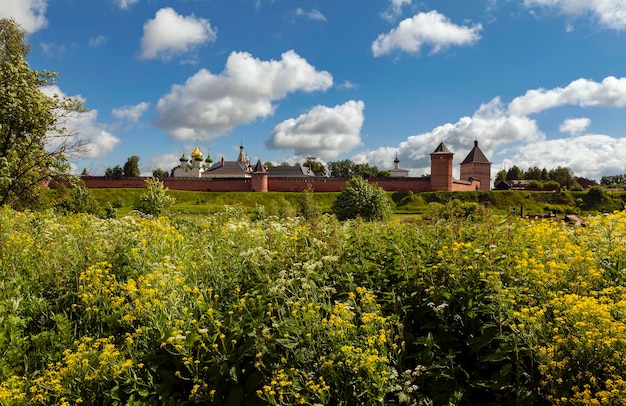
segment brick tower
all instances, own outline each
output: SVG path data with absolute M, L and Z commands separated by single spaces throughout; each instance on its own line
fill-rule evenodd
M 472 178 L 480 180 L 480 190 L 490 190 L 491 180 L 490 182 L 491 168 L 491 164 L 485 156 L 478 146 L 478 141 L 474 140 L 474 147 L 460 165 L 460 180 L 468 180 Z
M 452 190 L 452 175 L 453 153 L 441 142 L 434 152 L 430 154 L 431 158 L 431 164 L 430 187 L 433 191 L 441 190 L 448 191 Z
M 251 191 L 256 192 L 268 192 L 268 173 L 263 165 L 259 159 L 256 164 L 253 172 L 251 176 Z

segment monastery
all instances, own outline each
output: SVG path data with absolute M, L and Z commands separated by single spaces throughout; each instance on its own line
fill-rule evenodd
M 180 164 L 172 169 L 172 176 L 162 179 L 165 186 L 174 190 L 211 191 L 222 192 L 242 191 L 265 192 L 271 191 L 284 192 L 301 192 L 311 187 L 318 192 L 339 192 L 344 188 L 348 179 L 316 176 L 309 167 L 298 166 L 265 168 L 259 159 L 253 166 L 244 150 L 241 145 L 237 161 L 227 161 L 223 158 L 216 162 L 208 155 L 206 160 L 198 147 L 191 154 L 190 159 L 183 154 L 180 159 Z M 375 183 L 387 191 L 411 191 L 415 192 L 438 191 L 461 191 L 490 190 L 491 164 L 478 146 L 478 141 L 474 141 L 474 147 L 460 164 L 460 179 L 453 179 L 453 154 L 442 141 L 430 155 L 431 159 L 430 176 L 410 177 L 408 170 L 399 167 L 400 160 L 396 157 L 393 162 L 395 167 L 389 170 L 391 177 L 370 179 L 370 183 Z M 127 178 L 115 179 L 103 177 L 81 176 L 87 188 L 123 188 L 144 187 L 144 178 Z

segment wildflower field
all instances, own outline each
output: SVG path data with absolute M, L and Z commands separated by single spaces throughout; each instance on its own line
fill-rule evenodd
M 50 212 L 32 213 L 0 208 L 0 405 L 101 404 L 218 404 L 222 405 L 299 404 L 365 405 L 376 404 L 626 404 L 626 212 L 587 218 L 585 227 L 572 227 L 556 221 L 531 221 L 510 217 L 484 215 L 479 221 L 453 216 L 386 222 L 338 221 L 331 216 L 250 219 L 242 210 L 230 207 L 227 211 L 196 219 L 174 218 L 149 219 L 133 216 L 107 220 L 84 214 L 63 216 Z

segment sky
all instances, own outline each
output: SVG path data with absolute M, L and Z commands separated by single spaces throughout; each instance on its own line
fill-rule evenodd
M 172 170 L 182 154 L 188 155 L 197 147 L 214 159 L 235 160 L 241 144 L 252 162 L 295 163 L 313 155 L 323 162 L 347 159 L 391 170 L 395 156 L 414 177 L 430 173 L 430 154 L 441 141 L 454 153 L 454 172 L 476 141 L 492 164 L 492 180 L 501 169 L 569 167 L 576 175 L 598 180 L 603 176 L 626 173 L 626 0 L 611 0 L 199 0 L 0 0 L 0 18 L 12 17 L 21 25 L 32 48 L 28 60 L 32 69 L 59 72 L 55 85 L 41 91 L 80 99 L 88 110 L 66 124 L 75 138 L 89 144 L 84 155 L 72 158 L 74 174 L 86 169 L 93 175 L 102 175 L 107 167 L 122 166 L 131 155 L 139 156 L 142 175 L 150 175 L 155 168 Z

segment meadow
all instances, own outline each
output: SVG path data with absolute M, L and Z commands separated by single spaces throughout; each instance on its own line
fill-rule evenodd
M 149 218 L 134 215 L 105 219 L 86 214 L 60 215 L 53 211 L 21 212 L 0 208 L 0 405 L 153 404 L 285 405 L 300 404 L 364 405 L 517 404 L 626 404 L 626 212 L 585 217 L 585 227 L 548 220 L 531 221 L 508 215 L 492 215 L 488 211 L 433 213 L 407 220 L 396 217 L 386 222 L 341 221 L 319 213 L 306 220 L 302 217 L 252 216 L 239 206 L 228 206 L 220 212 L 191 217 L 184 216 Z

